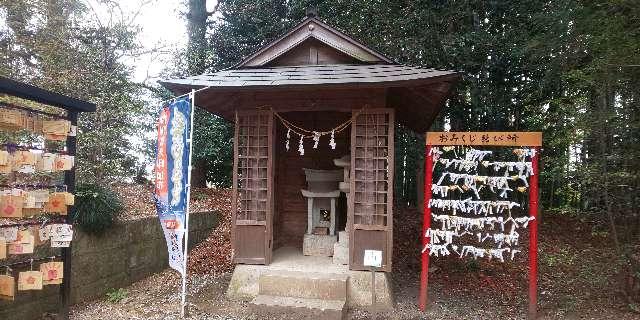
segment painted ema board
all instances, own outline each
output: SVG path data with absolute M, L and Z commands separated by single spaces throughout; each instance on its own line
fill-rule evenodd
M 364 255 L 364 266 L 367 266 L 381 268 L 382 264 L 382 251 L 376 250 L 365 250 Z

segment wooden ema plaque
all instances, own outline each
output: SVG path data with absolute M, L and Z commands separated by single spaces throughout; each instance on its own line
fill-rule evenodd
M 49 263 L 44 263 L 40 265 L 40 271 L 43 277 L 43 285 L 48 285 L 61 284 L 63 277 L 63 262 L 47 262 Z
M 440 145 L 447 146 L 458 145 L 481 146 L 524 146 L 537 147 L 542 146 L 542 132 L 427 132 L 426 145 Z
M 7 257 L 7 244 L 4 238 L 0 238 L 0 260 L 8 258 Z
M 8 249 L 8 253 L 12 255 L 29 254 L 34 253 L 35 241 L 35 237 L 29 233 L 22 237 L 21 237 L 17 240 L 9 244 Z
M 24 198 L 19 196 L 9 195 L 2 195 L 0 198 L 0 217 L 9 218 L 18 218 L 22 217 L 22 213 Z
M 39 290 L 43 290 L 43 274 L 39 271 L 26 271 L 19 273 L 18 282 L 18 291 Z
M 45 203 L 44 210 L 50 213 L 57 213 L 61 215 L 67 215 L 67 196 L 63 193 L 52 193 L 49 197 L 48 202 Z
M 7 275 L 0 275 L 0 299 L 9 300 L 13 300 L 15 296 L 15 278 L 11 276 Z

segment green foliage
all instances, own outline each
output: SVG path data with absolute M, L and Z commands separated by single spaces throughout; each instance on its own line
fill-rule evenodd
M 111 288 L 106 294 L 108 302 L 113 303 L 118 303 L 127 298 L 128 296 L 128 292 L 126 289 L 122 288 L 115 289 Z
M 294 19 L 288 18 L 289 9 L 286 1 L 276 0 L 228 0 L 220 2 L 219 8 L 222 18 L 212 23 L 212 31 L 209 37 L 209 43 L 215 54 L 212 60 L 212 65 L 208 68 L 220 69 L 232 66 L 251 53 L 258 47 L 267 43 L 283 33 L 300 20 L 301 15 L 297 15 Z
M 401 63 L 459 70 L 465 74 L 455 94 L 443 111 L 435 129 L 442 129 L 446 121 L 455 130 L 545 130 L 545 137 L 556 137 L 555 150 L 547 159 L 568 158 L 569 134 L 570 126 L 558 128 L 557 124 L 565 122 L 573 113 L 565 114 L 562 108 L 557 107 L 562 101 L 550 102 L 562 93 L 561 73 L 562 57 L 553 52 L 558 48 L 545 45 L 545 34 L 564 34 L 569 28 L 569 19 L 562 19 L 572 7 L 562 1 L 550 5 L 545 1 L 533 1 L 522 5 L 508 2 L 412 2 L 408 3 L 373 1 L 315 1 L 230 0 L 221 2 L 218 11 L 222 18 L 209 23 L 209 52 L 207 72 L 232 66 L 256 49 L 274 39 L 303 18 L 306 7 L 318 6 L 320 17 L 324 20 Z M 415 170 L 422 165 L 422 141 L 414 133 L 398 128 L 396 138 L 396 160 L 396 178 L 396 199 L 402 203 L 416 204 Z M 563 169 L 567 162 L 549 161 L 550 166 Z M 540 114 L 539 110 L 547 104 L 550 112 L 548 116 Z M 558 179 L 555 175 L 541 181 L 546 185 L 549 180 Z M 563 185 L 564 180 L 553 183 Z M 544 195 L 543 199 L 555 199 Z
M 321 19 L 388 55 L 400 63 L 459 70 L 464 76 L 433 130 L 441 130 L 447 122 L 453 130 L 515 130 L 544 131 L 543 170 L 541 177 L 542 204 L 549 208 L 583 208 L 599 203 L 586 194 L 602 167 L 595 163 L 592 171 L 581 163 L 578 168 L 573 162 L 591 152 L 589 142 L 602 125 L 617 120 L 624 133 L 615 138 L 634 152 L 621 158 L 632 159 L 637 152 L 637 136 L 631 132 L 638 132 L 637 104 L 622 104 L 620 109 L 607 115 L 590 112 L 594 94 L 601 87 L 602 79 L 611 78 L 611 72 L 617 73 L 618 88 L 624 88 L 625 101 L 634 101 L 639 68 L 604 68 L 611 64 L 638 64 L 638 28 L 633 27 L 638 8 L 632 1 L 597 1 L 585 3 L 572 0 L 553 1 L 503 2 L 466 1 L 462 2 L 385 2 L 377 0 L 329 1 L 226 0 L 219 3 L 218 14 L 222 18 L 208 21 L 206 71 L 213 71 L 232 66 L 256 49 L 274 39 L 303 18 L 306 7 L 317 5 Z M 395 185 L 398 201 L 414 204 L 415 182 L 408 172 L 420 165 L 422 145 L 411 132 L 399 129 L 396 136 L 396 159 L 410 158 L 408 162 L 396 161 L 396 175 L 404 178 Z M 635 169 L 625 176 L 624 185 L 637 186 L 638 175 Z M 202 153 L 201 158 L 217 156 L 213 153 Z M 576 155 L 576 147 L 584 147 L 581 155 Z
M 76 210 L 72 217 L 75 224 L 79 225 L 82 230 L 88 233 L 99 235 L 113 225 L 114 219 L 123 209 L 123 205 L 117 194 L 107 187 L 96 184 L 81 184 L 77 186 L 75 194 L 75 202 Z
M 205 176 L 207 181 L 218 187 L 230 187 L 232 178 L 233 154 L 233 126 L 229 122 L 202 109 L 196 109 L 194 124 L 194 162 L 202 164 L 206 169 Z
M 418 135 L 400 125 L 396 125 L 394 145 L 395 149 L 394 195 L 397 202 L 406 205 L 410 205 L 414 206 L 418 205 L 417 200 L 417 181 L 418 172 L 423 173 L 422 169 L 424 166 L 424 153 L 425 149 L 423 136 Z M 424 181 L 420 180 L 421 184 Z
M 79 179 L 84 181 L 109 182 L 133 176 L 138 165 L 135 154 L 145 150 L 143 145 L 131 141 L 145 141 L 144 133 L 151 129 L 151 120 L 142 100 L 143 88 L 131 80 L 132 69 L 124 64 L 124 59 L 137 54 L 140 49 L 135 40 L 139 28 L 130 23 L 117 8 L 115 3 L 106 1 L 100 3 L 114 19 L 101 22 L 83 0 L 37 0 L 33 1 L 19 0 L 0 0 L 0 14 L 6 18 L 6 28 L 0 29 L 0 74 L 54 91 L 96 103 L 98 112 L 81 114 L 79 120 L 79 133 L 77 163 Z

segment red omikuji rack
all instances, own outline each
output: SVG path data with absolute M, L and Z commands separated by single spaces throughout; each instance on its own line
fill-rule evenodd
M 538 205 L 539 193 L 538 187 L 540 146 L 542 146 L 542 132 L 429 132 L 426 137 L 425 160 L 424 201 L 423 213 L 422 246 L 426 247 L 430 240 L 426 233 L 431 224 L 431 210 L 429 203 L 432 197 L 433 170 L 434 162 L 431 152 L 432 146 L 491 146 L 514 147 L 523 147 L 535 149 L 535 153 L 531 160 L 534 174 L 530 176 L 529 185 L 529 215 L 535 218 L 529 222 L 529 260 L 528 291 L 529 301 L 528 316 L 532 319 L 536 318 L 537 308 L 537 261 L 538 247 L 537 243 L 538 233 Z M 429 251 L 425 250 L 421 255 L 421 269 L 419 303 L 420 310 L 425 311 L 427 306 L 428 294 Z

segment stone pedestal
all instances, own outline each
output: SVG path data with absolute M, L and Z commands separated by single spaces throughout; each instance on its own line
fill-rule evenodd
M 348 265 L 349 261 L 349 246 L 348 231 L 339 231 L 338 242 L 334 244 L 333 253 L 333 263 L 340 265 Z
M 305 234 L 303 240 L 303 254 L 306 256 L 325 256 L 329 257 L 334 255 L 334 246 L 337 242 L 337 236 L 327 235 L 321 235 Z
M 308 186 L 308 189 L 302 189 L 301 192 L 308 202 L 307 223 L 307 235 L 312 235 L 316 227 L 325 228 L 329 229 L 329 234 L 335 238 L 336 224 L 336 200 L 340 195 L 340 191 L 338 187 L 339 180 L 342 174 L 341 170 L 319 170 L 303 168 Z
M 335 235 L 336 220 L 335 216 L 336 212 L 336 198 L 338 198 L 340 194 L 339 190 L 328 192 L 314 192 L 303 189 L 301 191 L 303 196 L 307 198 L 308 206 L 308 215 L 307 234 L 312 234 L 315 227 L 325 227 L 329 229 L 329 235 Z M 328 220 L 323 219 L 323 212 L 328 212 L 329 216 Z
M 348 230 L 352 229 L 352 223 L 350 215 L 352 210 L 351 206 L 350 179 L 350 173 L 351 159 L 349 154 L 338 159 L 334 159 L 334 164 L 339 167 L 343 167 L 343 181 L 339 183 L 339 190 L 345 194 L 347 199 L 347 213 L 346 230 L 339 232 L 339 242 L 334 245 L 334 250 L 333 263 L 339 265 L 349 265 L 349 241 L 348 237 L 349 233 Z

